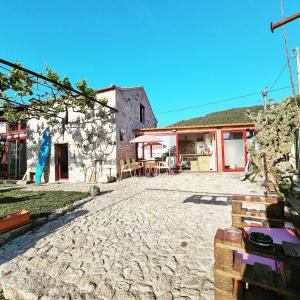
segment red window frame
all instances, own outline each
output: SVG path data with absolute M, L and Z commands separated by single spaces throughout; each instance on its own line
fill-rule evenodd
M 247 142 L 246 131 L 248 130 L 244 129 L 236 129 L 234 130 L 221 130 L 221 134 L 222 152 L 222 166 L 223 172 L 242 172 L 246 169 L 244 168 L 234 169 L 225 169 L 225 160 L 224 141 L 224 133 L 238 132 L 242 132 L 243 133 L 244 147 L 244 153 L 245 167 L 248 161 L 247 154 L 248 153 L 247 149 L 246 140 Z
M 214 171 L 208 171 L 211 172 L 217 172 L 219 171 L 218 162 L 218 145 L 217 130 L 206 131 L 196 130 L 198 131 L 193 131 L 175 132 L 171 132 L 151 133 L 145 133 L 147 134 L 157 136 L 170 136 L 168 135 L 176 136 L 176 165 L 178 169 L 179 167 L 179 147 L 178 143 L 179 141 L 179 137 L 177 137 L 181 134 L 186 134 L 201 133 L 205 134 L 206 133 L 214 133 L 215 140 L 216 144 L 216 170 Z M 138 144 L 136 144 L 136 148 L 135 150 L 136 156 L 136 160 L 138 160 Z M 143 159 L 145 158 L 144 147 L 143 148 Z

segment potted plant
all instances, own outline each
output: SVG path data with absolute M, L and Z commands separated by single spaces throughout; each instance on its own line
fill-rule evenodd
M 0 232 L 4 232 L 15 228 L 30 222 L 30 212 L 26 210 L 22 210 L 0 218 Z

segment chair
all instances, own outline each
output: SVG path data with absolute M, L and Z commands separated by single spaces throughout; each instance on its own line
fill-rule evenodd
M 137 170 L 140 177 L 141 171 L 143 168 L 143 163 L 141 162 L 136 162 L 136 160 L 135 159 L 131 159 L 131 165 L 134 170 L 135 170 L 135 175 Z
M 131 165 L 126 164 L 124 160 L 122 159 L 119 161 L 120 165 L 120 174 L 121 172 L 120 180 L 122 180 L 123 176 L 123 174 L 125 174 L 129 172 L 131 177 L 132 177 L 132 172 L 134 172 L 134 170 Z
M 169 166 L 166 162 L 160 161 L 158 163 L 157 161 L 157 165 L 156 167 L 158 174 L 161 174 L 161 170 L 166 170 L 168 175 L 169 175 L 170 171 L 170 167 Z
M 145 174 L 153 174 L 157 173 L 157 163 L 154 161 L 146 161 L 144 165 L 145 167 Z

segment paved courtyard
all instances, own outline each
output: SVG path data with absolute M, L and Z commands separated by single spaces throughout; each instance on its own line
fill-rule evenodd
M 38 229 L 12 241 L 0 248 L 0 284 L 7 299 L 26 299 L 30 300 L 41 299 L 148 299 L 213 299 L 213 238 L 217 228 L 230 226 L 230 198 L 226 194 L 263 194 L 262 188 L 248 182 L 240 182 L 238 174 L 196 174 L 164 175 L 154 178 L 131 178 L 115 183 L 100 186 L 102 194 L 78 209 L 58 219 L 48 223 Z M 43 186 L 37 189 L 64 189 L 81 190 L 88 189 L 87 185 L 56 184 Z

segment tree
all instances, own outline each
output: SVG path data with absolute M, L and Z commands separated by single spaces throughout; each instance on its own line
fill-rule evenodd
M 64 136 L 66 131 L 72 136 L 73 141 L 77 148 L 77 160 L 81 163 L 84 170 L 92 173 L 96 173 L 96 166 L 97 162 L 104 161 L 114 149 L 115 145 L 115 138 L 113 134 L 115 127 L 115 110 L 107 105 L 107 99 L 97 99 L 95 90 L 89 87 L 84 79 L 76 84 L 79 93 L 75 93 L 68 77 L 61 78 L 59 74 L 46 67 L 45 73 L 41 78 L 24 71 L 22 66 L 18 64 L 10 69 L 4 68 L 0 66 L 0 98 L 4 112 L 4 118 L 11 123 L 20 120 L 28 120 L 28 124 L 33 119 L 39 120 L 40 125 L 37 130 L 32 131 L 29 125 L 28 132 L 29 143 L 33 142 L 33 147 L 37 147 L 38 140 L 35 135 L 41 136 L 45 130 L 49 131 L 52 137 Z M 34 166 L 36 160 L 36 156 L 32 156 L 27 163 Z M 88 157 L 90 161 L 88 166 L 85 160 Z M 73 120 L 69 116 L 73 115 Z M 53 143 L 57 142 L 53 139 Z
M 85 79 L 75 84 L 80 93 L 80 96 L 72 91 L 72 86 L 68 77 L 60 78 L 59 74 L 46 67 L 45 76 L 48 80 L 36 78 L 24 71 L 17 68 L 6 69 L 6 73 L 0 71 L 0 99 L 5 112 L 5 118 L 10 121 L 18 120 L 23 118 L 27 119 L 44 117 L 46 120 L 57 119 L 59 114 L 64 111 L 69 107 L 76 111 L 84 113 L 87 109 L 93 109 L 96 103 L 100 104 L 100 109 L 108 103 L 104 98 L 98 102 L 94 89 L 88 87 Z M 22 68 L 20 64 L 15 64 Z
M 288 161 L 291 151 L 293 143 L 293 133 L 297 125 L 297 120 L 298 114 L 294 96 L 290 97 L 275 105 L 271 105 L 265 110 L 260 111 L 256 114 L 248 113 L 249 118 L 255 122 L 256 134 L 252 142 L 248 146 L 249 153 L 259 172 L 263 172 L 264 166 L 262 158 L 265 156 L 267 170 L 273 175 L 276 171 L 276 165 L 282 161 Z

